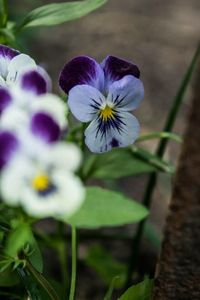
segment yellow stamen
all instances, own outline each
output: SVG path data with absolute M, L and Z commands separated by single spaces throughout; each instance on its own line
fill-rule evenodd
M 41 173 L 39 174 L 33 178 L 32 183 L 32 187 L 37 191 L 43 191 L 47 189 L 49 187 L 50 183 L 48 176 L 44 173 Z
M 100 113 L 100 117 L 104 120 L 102 121 L 107 121 L 109 119 L 114 117 L 114 113 L 112 108 L 106 105 L 104 109 L 101 109 Z

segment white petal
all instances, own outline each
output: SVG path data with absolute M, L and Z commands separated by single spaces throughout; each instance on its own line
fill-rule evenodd
M 20 54 L 16 56 L 15 56 L 10 62 L 8 66 L 8 73 L 6 81 L 8 85 L 12 85 L 13 83 L 17 83 L 18 79 L 19 81 L 19 76 L 21 73 L 33 68 L 37 68 L 37 66 L 34 60 L 29 56 L 25 54 Z
M 26 185 L 26 178 L 28 178 L 32 173 L 32 167 L 30 163 L 26 160 L 22 159 L 22 157 L 18 155 L 16 155 L 5 169 L 4 168 L 1 174 L 0 187 L 0 188 L 3 201 L 10 205 L 18 205 L 21 200 L 22 195 L 24 188 Z
M 98 111 L 100 106 L 105 102 L 105 99 L 103 95 L 95 88 L 91 86 L 87 85 L 78 85 L 76 86 L 70 90 L 68 100 L 68 104 L 70 109 L 75 117 L 80 121 L 84 122 L 88 122 L 94 119 Z
M 116 107 L 116 108 L 121 110 L 122 111 L 130 111 L 136 109 L 144 97 L 144 88 L 142 83 L 141 80 L 131 75 L 127 75 L 120 80 L 119 81 L 115 81 L 109 88 L 108 101 L 111 101 Z
M 88 127 L 85 132 L 85 142 L 88 147 L 92 152 L 97 153 L 107 152 L 113 148 L 118 147 L 125 147 L 129 145 L 133 144 L 137 137 L 138 137 L 140 128 L 139 123 L 134 116 L 127 112 L 120 113 L 121 122 L 120 127 L 114 126 L 106 126 L 104 131 L 99 130 L 99 124 L 98 119 L 94 120 Z
M 44 151 L 46 152 L 41 153 L 43 161 L 46 163 L 53 165 L 57 168 L 62 169 L 68 171 L 75 171 L 80 165 L 82 156 L 80 150 L 75 144 L 62 142 L 59 142 L 54 145 L 50 145 L 48 152 Z
M 58 171 L 53 174 L 54 183 L 55 182 L 56 182 L 58 187 L 59 187 L 59 193 L 60 205 L 57 210 L 57 215 L 61 215 L 70 216 L 78 210 L 84 201 L 85 199 L 85 189 L 79 178 L 70 173 L 63 172 L 59 171 Z

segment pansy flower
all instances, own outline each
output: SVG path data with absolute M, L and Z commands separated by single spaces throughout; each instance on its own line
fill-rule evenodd
M 144 90 L 142 82 L 139 78 L 140 74 L 139 70 L 136 65 L 116 57 L 109 56 L 100 64 L 90 57 L 85 56 L 81 56 L 75 58 L 65 65 L 60 75 L 59 82 L 61 87 L 68 95 L 68 104 L 71 111 L 76 118 L 82 122 L 91 122 L 85 131 L 85 141 L 88 147 L 92 152 L 99 153 L 108 151 L 116 147 L 125 147 L 133 143 L 139 135 L 139 124 L 136 118 L 129 112 L 137 108 L 144 96 Z
M 3 45 L 0 45 L 0 86 L 10 86 L 17 83 L 19 78 L 20 74 L 30 69 L 36 69 L 38 68 L 34 60 L 29 56 L 25 54 L 21 54 L 21 53 L 13 49 Z
M 74 175 L 75 170 L 80 166 L 81 156 L 80 150 L 75 145 L 59 142 L 49 147 L 48 151 L 42 151 L 38 156 L 29 156 L 21 155 L 20 152 L 12 158 L 11 162 L 4 168 L 3 168 L 1 173 L 0 190 L 3 201 L 12 206 L 21 205 L 28 214 L 37 217 L 42 217 L 71 216 L 80 207 L 84 200 L 85 194 L 84 188 L 78 177 Z M 16 147 L 17 141 L 10 132 L 4 132 L 4 146 L 11 155 Z M 7 159 L 6 154 L 1 151 L 0 156 L 1 165 Z
M 26 111 L 30 109 L 32 105 L 33 101 L 37 100 L 37 97 L 49 92 L 50 92 L 51 88 L 51 81 L 49 77 L 45 71 L 41 69 L 36 70 L 32 69 L 31 70 L 25 71 L 21 73 L 18 80 L 18 84 L 10 87 L 5 86 L 0 88 L 0 119 L 4 111 L 12 106 Z
M 36 153 L 40 154 L 41 149 L 58 141 L 59 141 L 62 136 L 65 132 L 67 127 L 66 114 L 67 111 L 66 106 L 60 98 L 55 95 L 51 94 L 44 94 L 46 95 L 39 96 L 34 100 L 30 106 L 28 111 L 16 107 L 12 105 L 3 113 L 0 119 L 0 127 L 2 131 L 10 131 L 15 134 L 20 142 L 20 148 L 22 152 L 31 154 Z

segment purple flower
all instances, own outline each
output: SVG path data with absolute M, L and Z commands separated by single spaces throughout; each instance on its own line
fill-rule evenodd
M 129 62 L 113 56 L 109 56 L 100 64 L 90 57 L 85 56 L 81 56 L 74 59 L 65 65 L 60 75 L 59 82 L 61 87 L 68 95 L 68 104 L 71 111 L 76 118 L 82 122 L 91 122 L 85 131 L 85 140 L 86 144 L 91 151 L 97 153 L 105 152 L 117 147 L 125 147 L 133 143 L 139 135 L 139 124 L 136 118 L 129 112 L 137 108 L 144 96 L 144 86 L 139 78 L 140 72 L 136 65 Z

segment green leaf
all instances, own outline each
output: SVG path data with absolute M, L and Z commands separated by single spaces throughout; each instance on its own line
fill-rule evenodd
M 163 131 L 159 132 L 154 132 L 144 135 L 140 136 L 137 140 L 137 142 L 141 142 L 153 139 L 170 139 L 175 141 L 179 143 L 182 143 L 182 138 L 178 135 L 174 133 Z
M 19 223 L 19 225 L 12 231 L 10 233 L 7 240 L 5 252 L 9 255 L 13 257 L 15 257 L 18 253 L 24 247 L 26 243 L 34 241 L 33 240 L 33 236 L 30 228 L 28 224 L 24 223 Z
M 29 259 L 29 260 L 34 267 L 40 272 L 42 272 L 43 268 L 43 262 L 41 253 L 33 234 L 29 224 L 25 223 L 19 223 L 19 224 L 14 230 L 10 232 L 7 239 L 5 252 L 6 254 L 11 256 L 12 257 L 16 257 L 18 253 L 19 253 L 22 249 L 24 253 Z
M 5 27 L 7 22 L 7 0 L 0 0 L 0 28 Z
M 129 148 L 122 149 L 115 149 L 107 153 L 102 154 L 98 155 L 91 155 L 85 162 L 83 168 L 82 173 L 83 179 L 91 177 L 101 179 L 116 179 L 128 176 L 135 175 L 143 173 L 148 173 L 153 172 L 157 170 L 156 166 L 153 165 L 147 162 L 143 159 L 136 157 Z
M 148 151 L 144 149 L 139 147 L 133 146 L 131 149 L 134 155 L 142 160 L 146 161 L 148 163 L 156 168 L 157 168 L 158 171 L 163 171 L 167 173 L 173 174 L 175 170 L 174 166 L 170 163 L 165 161 L 158 156 L 154 154 L 153 154 Z
M 9 266 L 7 269 L 0 273 L 0 287 L 7 287 L 15 285 L 19 282 L 19 278 L 16 272 L 17 271 L 11 270 L 13 269 Z
M 89 13 L 103 5 L 108 0 L 87 0 L 83 1 L 68 2 L 48 4 L 35 9 L 28 14 L 25 18 L 20 27 L 20 29 L 41 26 L 48 26 L 57 25 L 69 21 L 79 18 Z
M 117 283 L 120 278 L 117 276 L 115 276 L 112 280 L 109 287 L 107 292 L 103 300 L 112 300 L 112 296 L 114 288 L 116 287 Z
M 93 245 L 89 250 L 89 251 L 85 259 L 86 264 L 95 270 L 97 273 L 101 278 L 106 285 L 109 285 L 112 280 L 117 276 L 118 280 L 114 283 L 118 288 L 122 287 L 124 283 L 126 272 L 126 266 L 123 264 L 114 259 L 101 245 Z
M 118 300 L 150 300 L 151 296 L 151 293 L 153 285 L 153 280 L 147 279 L 144 280 L 144 281 L 137 284 L 129 288 Z
M 148 213 L 147 209 L 140 204 L 133 200 L 129 199 L 125 196 L 116 192 L 111 191 L 107 190 L 97 187 L 89 187 L 86 191 L 86 198 L 82 206 L 78 212 L 74 214 L 71 218 L 63 220 L 65 221 L 73 226 L 83 228 L 96 228 L 106 226 L 117 226 L 140 221 L 146 217 Z

